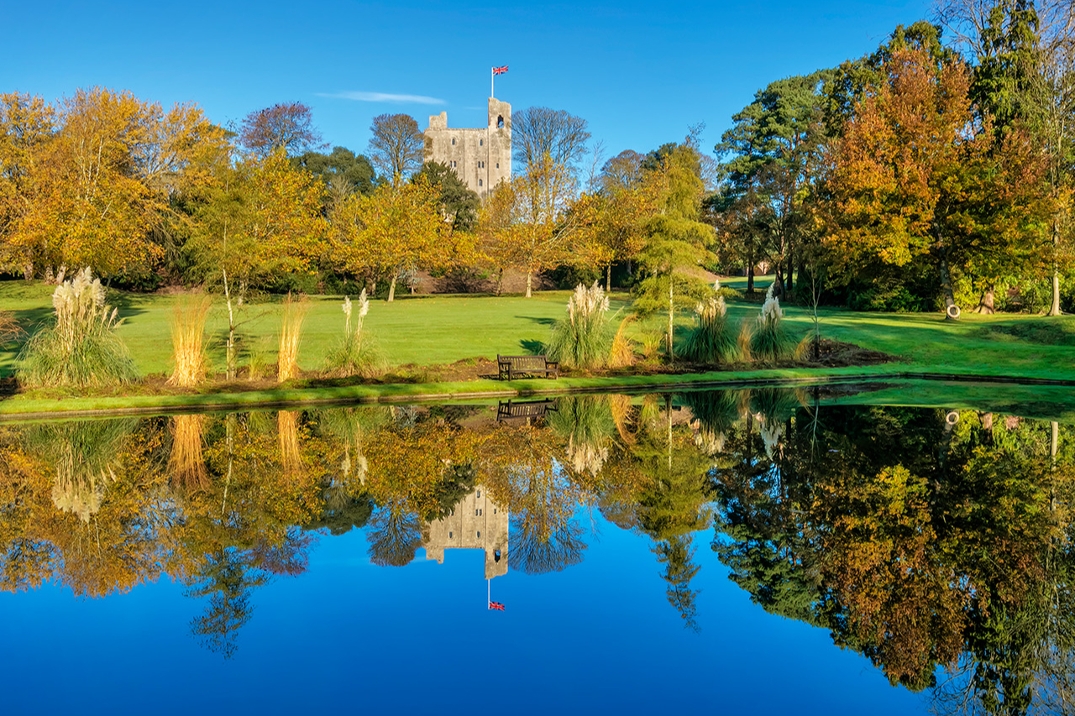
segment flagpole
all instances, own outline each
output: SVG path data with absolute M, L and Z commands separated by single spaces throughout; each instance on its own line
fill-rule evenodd
M 491 580 L 487 578 L 487 609 L 491 609 Z
M 495 73 L 494 68 L 491 68 L 491 92 L 490 96 L 491 98 L 495 97 L 494 85 L 495 79 Z

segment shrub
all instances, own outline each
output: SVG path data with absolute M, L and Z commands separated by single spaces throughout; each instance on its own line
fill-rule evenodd
M 8 312 L 0 312 L 0 345 L 17 337 L 22 332 L 13 315 Z
M 783 313 L 779 303 L 779 299 L 773 294 L 773 285 L 769 286 L 762 309 L 750 338 L 750 351 L 753 356 L 765 360 L 776 361 L 788 355 L 793 346 L 793 341 L 788 335 L 783 323 Z
M 553 329 L 552 339 L 546 348 L 549 357 L 569 367 L 592 368 L 602 364 L 607 360 L 609 343 L 607 313 L 609 309 L 609 299 L 596 281 L 590 288 L 578 284 L 567 306 L 568 318 L 557 322 Z
M 205 350 L 204 340 L 205 326 L 211 302 L 207 296 L 199 296 L 180 300 L 174 308 L 171 329 L 174 369 L 167 383 L 181 387 L 194 387 L 205 379 L 208 366 Z
M 343 340 L 329 351 L 327 357 L 327 372 L 331 375 L 342 377 L 358 376 L 371 377 L 379 373 L 383 368 L 382 361 L 373 343 L 363 329 L 364 319 L 369 309 L 369 300 L 364 288 L 357 301 L 357 316 L 354 315 L 356 306 L 349 297 L 345 297 L 342 307 L 345 317 L 345 330 Z
M 118 383 L 127 383 L 137 379 L 137 370 L 125 346 L 115 333 L 118 310 L 105 305 L 105 292 L 99 280 L 94 278 L 87 267 L 79 272 L 74 279 L 60 283 L 52 294 L 57 322 L 35 334 L 25 346 L 20 357 L 20 378 L 28 387 L 46 386 L 95 387 Z
M 709 297 L 695 307 L 697 322 L 687 333 L 681 352 L 687 359 L 697 363 L 710 364 L 732 360 L 736 352 L 736 338 L 732 333 L 726 317 L 726 306 L 722 296 L 718 295 Z

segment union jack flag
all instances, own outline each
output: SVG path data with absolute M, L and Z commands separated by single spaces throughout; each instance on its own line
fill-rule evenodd
M 505 66 L 493 67 L 492 71 L 494 75 L 498 75 L 503 74 L 508 72 L 508 67 L 506 64 Z
M 505 611 L 505 605 L 501 603 L 494 601 L 489 601 L 489 609 L 492 610 Z

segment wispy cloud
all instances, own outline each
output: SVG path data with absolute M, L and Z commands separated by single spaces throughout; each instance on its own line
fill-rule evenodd
M 434 97 L 419 95 L 356 91 L 345 91 L 334 93 L 318 93 L 318 96 L 366 102 L 377 102 L 407 104 L 424 104 L 431 105 L 446 104 L 445 100 Z

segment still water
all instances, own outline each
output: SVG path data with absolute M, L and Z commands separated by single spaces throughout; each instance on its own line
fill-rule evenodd
M 385 406 L 0 425 L 0 712 L 5 714 L 254 713 L 726 713 L 772 714 L 1071 713 L 1075 689 L 1075 552 L 1071 543 L 1075 439 L 1071 426 L 988 412 L 852 405 L 790 390 L 756 389 L 649 396 L 594 395 L 499 405 Z

